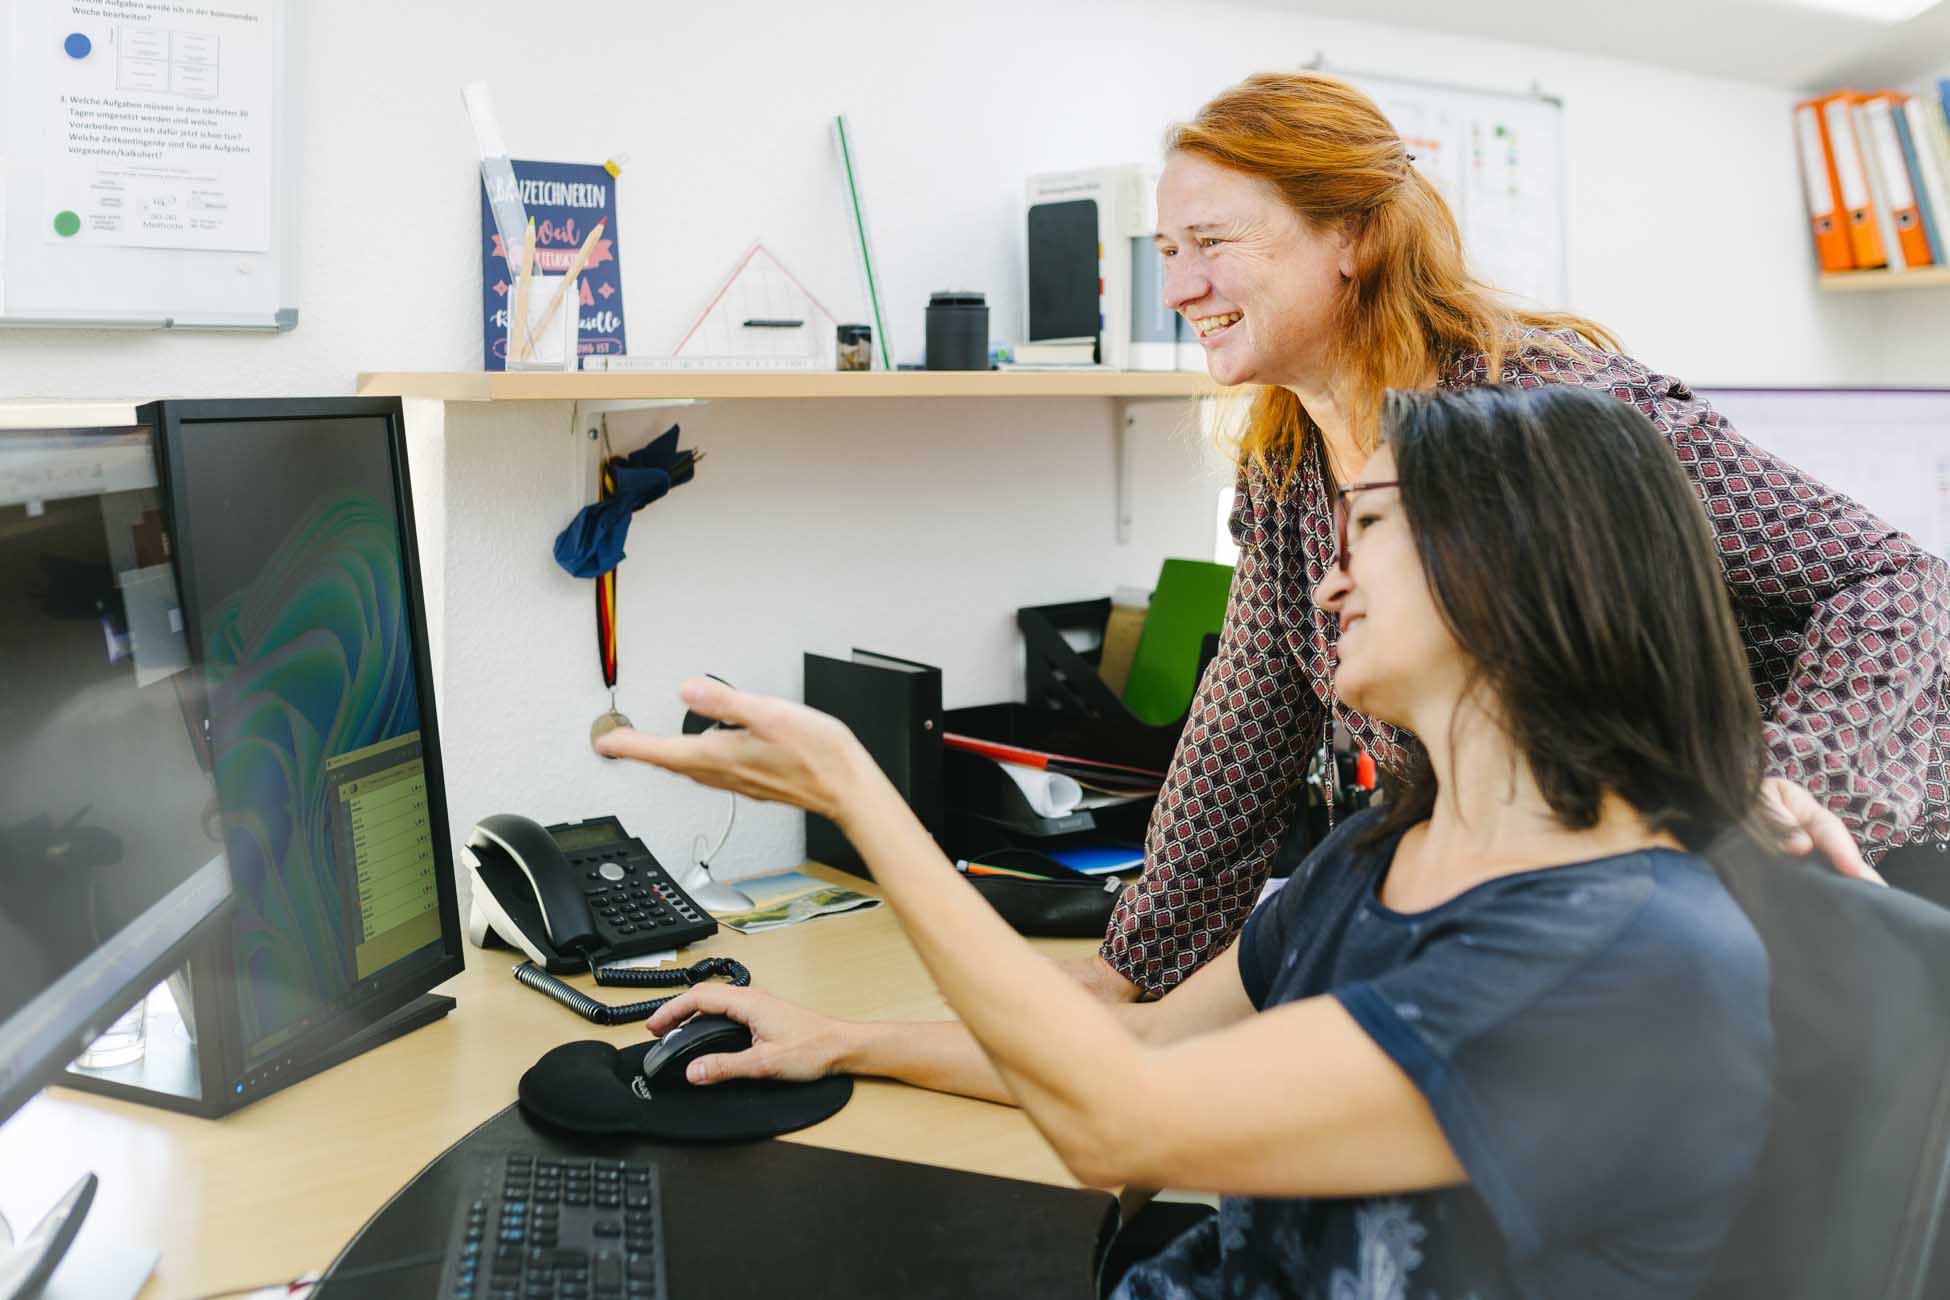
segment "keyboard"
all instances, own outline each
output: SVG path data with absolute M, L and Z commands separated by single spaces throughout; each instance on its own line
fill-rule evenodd
M 443 1300 L 668 1300 L 663 1222 L 657 1167 L 651 1162 L 566 1157 L 518 1151 L 481 1153 L 470 1158 L 450 1235 L 439 1297 Z

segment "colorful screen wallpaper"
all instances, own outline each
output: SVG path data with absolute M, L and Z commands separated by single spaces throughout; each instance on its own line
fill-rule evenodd
M 385 424 L 350 420 L 337 433 L 308 420 L 298 424 L 215 425 L 187 432 L 184 482 L 190 505 L 187 559 L 195 575 L 212 722 L 212 748 L 228 853 L 240 902 L 235 951 L 246 1054 L 254 1062 L 356 999 L 369 975 L 377 917 L 395 931 L 392 960 L 440 937 L 419 742 L 420 710 Z M 374 805 L 368 796 L 375 782 L 404 797 Z M 399 846 L 401 830 L 408 836 L 404 854 L 378 852 L 373 845 Z M 374 823 L 375 806 L 388 812 L 383 829 Z

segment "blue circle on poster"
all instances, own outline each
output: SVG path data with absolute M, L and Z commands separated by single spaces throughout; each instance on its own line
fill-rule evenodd
M 64 43 L 64 50 L 70 57 L 78 60 L 86 58 L 92 52 L 92 42 L 88 36 L 79 32 L 69 34 Z

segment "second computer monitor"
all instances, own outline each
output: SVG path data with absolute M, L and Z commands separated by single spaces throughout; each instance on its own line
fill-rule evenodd
M 139 418 L 156 428 L 163 450 L 163 486 L 172 518 L 190 651 L 205 693 L 202 708 L 236 897 L 236 919 L 226 940 L 196 962 L 198 1051 L 221 1062 L 201 1110 L 239 1105 L 317 1069 L 461 969 L 461 943 L 400 403 L 394 400 L 322 399 L 301 401 L 164 402 L 140 408 Z
M 0 1121 L 61 1070 L 102 1030 L 221 925 L 229 888 L 216 801 L 187 708 L 190 671 L 149 431 L 138 428 L 0 430 Z

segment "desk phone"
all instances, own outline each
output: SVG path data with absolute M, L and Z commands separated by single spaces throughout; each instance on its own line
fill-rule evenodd
M 463 850 L 472 885 L 467 934 L 476 947 L 508 945 L 521 949 L 535 964 L 552 973 L 573 973 L 607 962 L 680 947 L 714 935 L 718 924 L 673 880 L 640 839 L 629 835 L 614 816 L 544 827 L 526 817 L 498 813 L 481 820 L 470 833 Z

